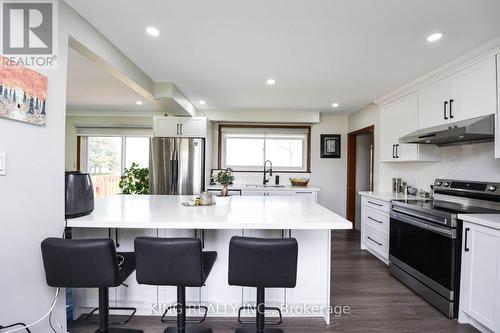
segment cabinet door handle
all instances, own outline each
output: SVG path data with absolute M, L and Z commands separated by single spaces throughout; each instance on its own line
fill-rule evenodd
M 447 120 L 448 120 L 447 111 L 447 109 L 448 101 L 445 101 L 444 104 L 443 112 L 444 114 L 444 119 Z
M 380 224 L 383 224 L 383 222 L 373 218 L 369 216 L 367 218 L 371 220 Z
M 176 134 L 179 135 L 179 124 L 177 124 L 176 127 Z
M 395 149 L 396 145 L 393 145 L 393 152 L 392 150 L 393 154 L 392 153 L 393 157 L 393 158 L 397 158 L 396 157 Z
M 455 101 L 452 99 L 450 99 L 449 104 L 449 115 L 450 119 L 453 119 L 454 117 L 452 111 L 452 103 Z
M 399 158 L 398 147 L 399 149 L 399 144 L 396 144 L 396 158 Z
M 180 135 L 183 135 L 183 124 L 179 124 L 180 128 Z
M 379 245 L 379 246 L 383 246 L 381 245 L 383 244 L 376 241 L 370 237 L 368 236 L 367 238 L 373 242 Z
M 465 252 L 469 252 L 470 249 L 468 247 L 468 233 L 470 230 L 470 228 L 465 228 L 465 235 L 464 246 L 464 250 Z
M 377 203 L 371 201 L 367 201 L 368 203 L 381 207 L 384 205 Z

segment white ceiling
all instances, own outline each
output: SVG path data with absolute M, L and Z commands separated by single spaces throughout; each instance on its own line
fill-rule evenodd
M 337 101 L 341 105 L 335 112 L 347 113 L 356 111 L 370 102 L 500 35 L 500 0 L 469 1 L 465 0 L 255 0 L 180 0 L 174 1 L 136 0 L 65 0 L 150 76 L 154 81 L 173 81 L 199 109 L 290 109 L 332 111 L 330 105 Z M 445 37 L 436 44 L 429 45 L 425 40 L 428 34 L 441 30 Z M 144 32 L 147 25 L 160 29 L 160 36 L 155 38 L 149 36 Z M 277 82 L 275 86 L 267 86 L 264 81 L 273 76 Z M 204 106 L 197 104 L 202 99 L 208 103 Z
M 152 102 L 148 101 L 90 60 L 71 48 L 69 48 L 68 61 L 67 104 L 68 111 L 100 111 L 143 112 L 152 112 L 161 111 L 161 108 Z M 138 100 L 143 101 L 143 105 L 139 106 L 135 104 Z

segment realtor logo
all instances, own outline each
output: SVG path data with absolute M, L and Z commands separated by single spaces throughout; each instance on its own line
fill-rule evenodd
M 57 41 L 56 36 L 56 27 L 57 4 L 55 0 L 51 0 L 39 1 L 35 0 L 27 1 L 12 1 L 2 0 L 1 5 L 2 31 L 1 35 L 2 41 L 2 53 L 7 56 L 10 62 L 27 66 L 42 67 L 54 67 L 55 55 L 55 48 Z

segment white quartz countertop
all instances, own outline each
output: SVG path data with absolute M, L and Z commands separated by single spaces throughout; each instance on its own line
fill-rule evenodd
M 500 214 L 460 214 L 459 213 L 458 218 L 465 221 L 493 228 L 498 229 L 500 230 Z
M 316 229 L 320 230 L 351 229 L 352 223 L 333 212 L 305 197 L 289 196 L 249 196 L 215 197 L 216 204 L 211 206 L 185 207 L 182 203 L 191 200 L 194 196 L 136 195 L 118 195 L 104 198 L 96 198 L 94 211 L 89 215 L 67 220 L 67 227 L 102 228 L 147 228 L 170 229 Z
M 362 196 L 370 197 L 376 199 L 377 199 L 388 202 L 392 200 L 404 200 L 408 199 L 419 200 L 425 200 L 429 198 L 424 198 L 413 195 L 408 195 L 401 193 L 383 192 L 361 191 L 357 192 Z
M 254 184 L 235 184 L 228 187 L 230 190 L 255 191 L 306 191 L 319 192 L 320 188 L 313 186 L 308 186 L 304 187 L 287 185 L 281 186 L 270 185 L 266 186 L 261 185 L 257 184 L 253 185 Z M 206 185 L 207 190 L 217 190 L 222 189 L 222 185 Z

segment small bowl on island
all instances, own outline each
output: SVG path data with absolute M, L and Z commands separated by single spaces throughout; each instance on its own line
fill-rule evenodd
M 309 182 L 309 179 L 307 178 L 302 178 L 297 177 L 293 178 L 289 178 L 290 181 L 292 186 L 299 187 L 307 187 Z

